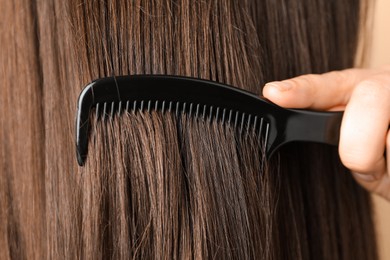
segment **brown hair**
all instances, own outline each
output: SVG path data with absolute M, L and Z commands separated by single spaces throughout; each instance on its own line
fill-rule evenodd
M 74 118 L 77 96 L 84 84 L 98 77 L 129 74 L 170 74 L 197 77 L 230 84 L 260 94 L 263 83 L 306 73 L 319 73 L 353 66 L 358 43 L 361 11 L 366 2 L 362 0 L 346 1 L 306 0 L 293 1 L 273 0 L 254 1 L 142 0 L 84 1 L 80 0 L 54 1 L 2 0 L 0 4 L 3 15 L 1 22 L 0 74 L 2 82 L 0 90 L 0 127 L 2 144 L 0 155 L 0 258 L 71 258 L 148 258 L 331 259 L 377 259 L 369 195 L 354 182 L 338 159 L 337 149 L 314 144 L 292 144 L 282 148 L 272 161 L 266 163 L 261 152 L 261 143 L 255 135 L 240 136 L 230 127 L 214 122 L 210 123 L 184 116 L 179 118 L 169 114 L 138 112 L 103 121 L 94 119 L 87 162 L 83 169 L 76 166 L 74 142 Z

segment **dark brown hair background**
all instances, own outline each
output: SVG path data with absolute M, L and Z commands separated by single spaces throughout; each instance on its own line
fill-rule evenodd
M 319 73 L 353 66 L 358 43 L 360 26 L 365 17 L 365 1 L 286 0 L 214 0 L 210 1 L 182 0 L 86 1 L 0 0 L 3 17 L 0 21 L 0 143 L 0 259 L 151 258 L 321 259 L 376 259 L 376 247 L 369 196 L 354 181 L 338 160 L 337 149 L 318 145 L 291 144 L 283 148 L 267 166 L 259 152 L 260 145 L 255 136 L 236 138 L 233 129 L 184 117 L 179 120 L 169 115 L 139 113 L 94 123 L 86 168 L 76 167 L 74 140 L 74 119 L 77 96 L 85 84 L 98 77 L 131 74 L 170 74 L 197 77 L 230 84 L 260 94 L 263 83 L 307 73 Z

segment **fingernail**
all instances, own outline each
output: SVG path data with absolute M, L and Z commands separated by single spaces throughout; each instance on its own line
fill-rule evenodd
M 351 173 L 358 179 L 360 179 L 364 181 L 371 182 L 381 179 L 379 178 L 381 177 L 373 174 L 364 174 L 353 172 Z
M 292 87 L 292 85 L 287 83 L 288 82 L 280 81 L 274 81 L 276 82 L 271 82 L 266 84 L 266 86 L 268 86 L 276 88 L 280 91 L 282 92 L 290 90 Z

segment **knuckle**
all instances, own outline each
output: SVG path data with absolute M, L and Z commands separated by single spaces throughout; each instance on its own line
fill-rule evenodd
M 353 86 L 357 84 L 356 83 L 360 81 L 359 79 L 363 73 L 363 69 L 352 68 L 354 69 L 349 69 L 336 71 L 332 71 L 326 74 L 330 75 L 329 76 L 328 79 L 336 83 L 340 88 L 344 88 L 348 89 Z
M 331 71 L 333 72 L 329 72 L 329 76 L 336 82 L 340 84 L 344 84 L 349 81 L 351 76 L 347 73 L 344 71 Z
M 295 78 L 293 79 L 292 80 L 296 86 L 304 86 L 309 92 L 311 94 L 315 93 L 316 89 L 315 85 L 316 87 L 320 83 L 319 80 L 319 76 L 315 74 L 307 74 Z
M 296 79 L 295 78 L 289 79 L 282 81 L 283 82 L 284 82 L 291 86 L 295 88 L 298 87 L 299 87 L 299 85 Z
M 293 79 L 298 83 L 308 85 L 308 84 L 312 84 L 315 77 L 315 75 L 313 74 L 308 74 L 300 76 L 299 76 Z
M 308 74 L 304 76 L 303 75 L 302 80 L 307 84 L 311 86 L 314 85 L 314 86 L 318 85 L 318 84 L 320 80 L 320 76 L 316 74 Z
M 299 77 L 295 78 L 293 78 L 288 81 L 295 87 L 298 87 L 302 85 L 303 82 L 301 78 Z

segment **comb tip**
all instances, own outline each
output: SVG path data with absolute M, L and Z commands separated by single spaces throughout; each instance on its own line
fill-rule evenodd
M 84 166 L 85 162 L 86 156 L 83 156 L 81 155 L 79 150 L 77 148 L 77 161 L 79 166 Z

